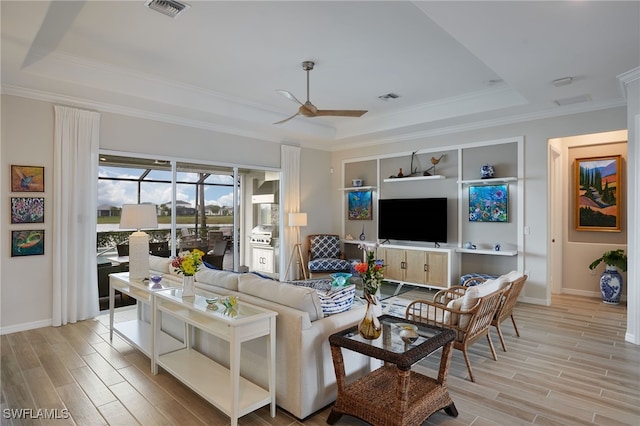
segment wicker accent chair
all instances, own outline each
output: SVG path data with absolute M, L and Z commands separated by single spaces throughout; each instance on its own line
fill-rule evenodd
M 511 318 L 514 329 L 517 336 L 520 337 L 513 313 L 517 300 L 521 292 L 528 277 L 525 274 L 510 283 L 510 284 L 506 291 L 502 301 L 496 312 L 491 324 L 493 326 L 497 329 L 498 335 L 504 352 L 507 352 L 500 324 L 508 318 Z
M 457 333 L 454 342 L 454 348 L 462 351 L 471 381 L 475 382 L 468 354 L 468 348 L 483 337 L 486 337 L 490 347 L 493 359 L 497 361 L 497 356 L 490 335 L 490 326 L 503 295 L 504 291 L 497 281 L 486 288 L 479 290 L 482 286 L 468 287 L 456 286 L 440 291 L 434 295 L 433 300 L 417 300 L 412 302 L 407 306 L 405 315 L 406 319 L 432 325 L 453 329 Z
M 338 235 L 330 234 L 313 234 L 307 236 L 308 254 L 308 264 L 309 276 L 313 278 L 313 273 L 319 273 L 328 274 L 336 272 L 351 272 L 351 263 L 343 258 L 340 248 L 340 239 Z
M 517 336 L 520 337 L 513 313 L 518 298 L 523 288 L 528 277 L 514 272 L 501 276 L 505 279 L 510 282 L 506 288 L 501 302 L 491 323 L 497 330 L 503 351 L 507 351 L 506 346 L 501 328 L 501 323 L 505 321 L 507 318 L 511 318 L 514 329 Z M 477 277 L 475 280 L 478 281 Z M 479 281 L 482 282 L 486 280 Z

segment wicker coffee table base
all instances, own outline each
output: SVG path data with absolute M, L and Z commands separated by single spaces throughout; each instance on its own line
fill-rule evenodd
M 353 416 L 373 425 L 420 425 L 432 414 L 442 409 L 449 415 L 457 417 L 458 413 L 454 403 L 450 397 L 446 384 L 439 383 L 434 379 L 410 370 L 401 370 L 393 365 L 386 365 L 347 385 L 339 395 L 327 420 L 327 424 L 334 424 L 345 414 Z

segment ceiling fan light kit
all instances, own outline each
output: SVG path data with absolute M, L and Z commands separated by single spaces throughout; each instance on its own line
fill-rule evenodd
M 327 116 L 340 117 L 360 117 L 368 111 L 366 110 L 320 110 L 310 102 L 309 77 L 309 71 L 313 70 L 315 65 L 314 61 L 302 61 L 302 68 L 307 74 L 307 94 L 306 101 L 303 103 L 296 98 L 293 94 L 285 90 L 277 89 L 276 91 L 288 99 L 299 104 L 300 106 L 297 112 L 293 115 L 283 120 L 277 122 L 272 124 L 282 124 L 300 115 L 307 117 Z

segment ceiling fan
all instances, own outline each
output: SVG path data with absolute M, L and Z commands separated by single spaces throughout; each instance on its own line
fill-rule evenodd
M 327 116 L 348 117 L 360 117 L 368 111 L 366 110 L 321 110 L 316 108 L 309 100 L 309 71 L 313 70 L 315 63 L 312 61 L 303 61 L 302 66 L 303 70 L 307 72 L 307 98 L 305 103 L 303 103 L 297 99 L 294 95 L 287 91 L 278 89 L 277 92 L 289 99 L 299 104 L 300 106 L 297 112 L 293 115 L 283 120 L 277 122 L 272 124 L 280 124 L 288 121 L 299 115 L 307 117 Z

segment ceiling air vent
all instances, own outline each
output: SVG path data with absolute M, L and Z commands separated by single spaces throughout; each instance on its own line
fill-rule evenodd
M 585 102 L 587 102 L 591 100 L 590 96 L 585 94 L 586 95 L 581 95 L 573 97 L 555 100 L 554 102 L 558 105 L 560 106 L 564 106 L 574 104 Z
M 182 12 L 191 6 L 187 4 L 173 0 L 145 0 L 145 6 L 151 9 L 159 12 L 167 16 L 174 18 L 178 17 Z

